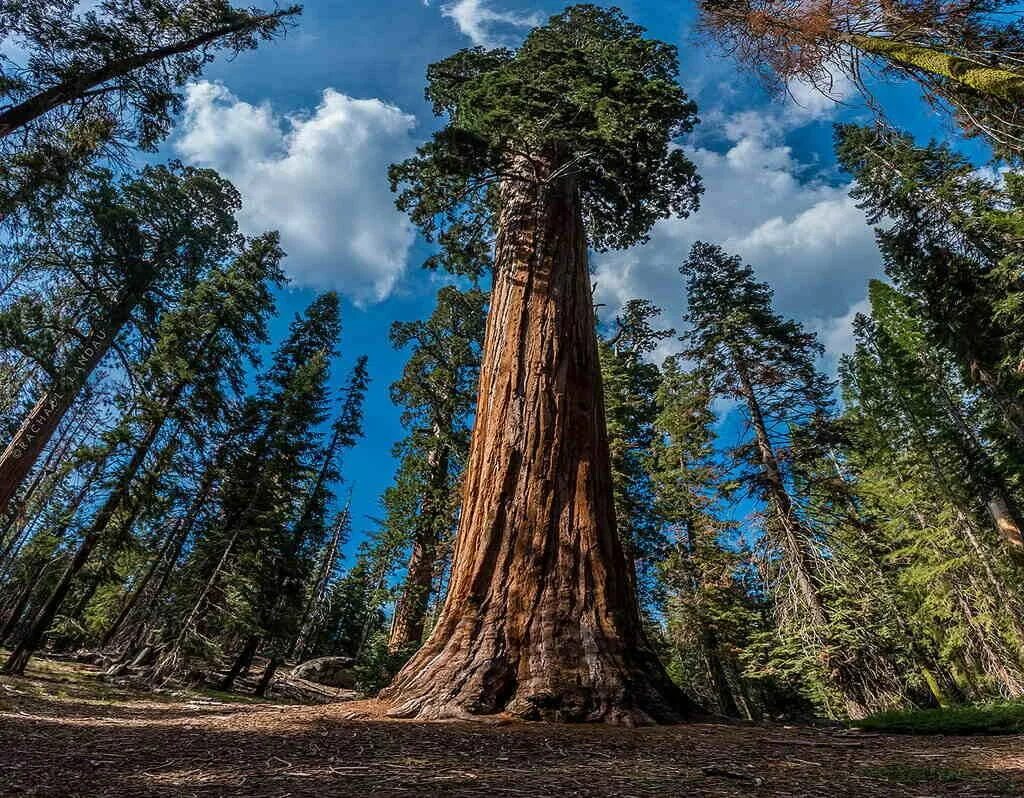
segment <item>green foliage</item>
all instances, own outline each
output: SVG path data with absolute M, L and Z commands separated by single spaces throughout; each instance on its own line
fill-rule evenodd
M 590 244 L 598 249 L 627 247 L 644 240 L 653 223 L 673 213 L 684 216 L 695 209 L 701 188 L 694 166 L 671 141 L 694 127 L 696 108 L 676 82 L 678 67 L 675 47 L 644 37 L 643 29 L 629 22 L 619 10 L 582 5 L 570 7 L 530 33 L 518 51 L 473 49 L 460 52 L 429 67 L 427 95 L 437 115 L 447 117 L 447 124 L 409 160 L 391 167 L 390 176 L 401 209 L 407 211 L 429 240 L 439 240 L 443 250 L 427 264 L 475 276 L 489 265 L 489 241 L 495 229 L 502 182 L 564 180 L 578 194 Z
M 887 733 L 906 734 L 968 735 L 975 734 L 1019 734 L 1024 732 L 1024 704 L 1017 702 L 995 702 L 971 706 L 960 706 L 926 710 L 894 711 L 879 713 L 856 722 L 858 728 Z
M 152 149 L 167 133 L 182 102 L 177 90 L 196 77 L 219 49 L 232 54 L 255 48 L 261 39 L 269 39 L 282 31 L 287 18 L 300 12 L 298 5 L 270 13 L 237 9 L 222 0 L 191 2 L 175 0 L 142 3 L 102 2 L 85 11 L 75 1 L 41 2 L 6 3 L 0 35 L 17 49 L 7 51 L 0 73 L 0 86 L 6 107 L 29 102 L 58 87 L 64 91 L 50 124 L 76 124 L 85 119 L 112 119 L 120 129 L 119 134 L 146 149 Z M 25 59 L 18 65 L 12 57 Z
M 0 213 L 5 230 L 17 232 L 24 224 L 44 221 L 83 170 L 105 159 L 122 160 L 131 146 L 154 152 L 171 128 L 183 104 L 181 89 L 199 76 L 218 51 L 232 56 L 279 35 L 302 9 L 295 5 L 266 12 L 236 8 L 224 0 L 151 0 L 127 3 L 108 0 L 86 6 L 74 0 L 21 0 L 2 4 L 0 38 L 4 46 L 0 62 Z
M 391 385 L 392 401 L 402 409 L 402 422 L 409 434 L 393 448 L 398 464 L 394 481 L 381 498 L 385 515 L 374 539 L 374 557 L 385 561 L 388 574 L 396 568 L 399 559 L 415 546 L 421 551 L 426 574 L 407 575 L 397 592 L 398 601 L 405 601 L 410 615 L 424 616 L 435 584 L 440 583 L 446 564 L 443 553 L 454 534 L 457 523 L 460 497 L 458 491 L 469 448 L 469 420 L 475 403 L 486 317 L 487 294 L 475 287 L 464 291 L 448 285 L 438 292 L 436 307 L 425 321 L 397 322 L 392 326 L 391 341 L 396 348 L 411 348 L 401 377 Z
M 942 144 L 917 147 L 908 136 L 887 131 L 843 125 L 837 129 L 837 154 L 841 164 L 857 179 L 853 195 L 867 211 L 871 222 L 886 222 L 877 234 L 886 269 L 898 289 L 919 304 L 928 340 L 948 351 L 959 365 L 963 379 L 984 393 L 997 411 L 1003 443 L 1019 461 L 1024 443 L 1024 406 L 1019 400 L 1024 383 L 1018 366 L 1021 361 L 1021 324 L 1012 314 L 1019 288 L 1019 241 L 1013 237 L 1021 216 L 1013 192 L 1017 183 L 1011 179 L 1008 192 L 980 176 L 971 163 Z
M 609 336 L 598 343 L 614 490 L 617 527 L 627 555 L 634 561 L 642 605 L 650 605 L 651 599 L 653 569 L 664 557 L 667 546 L 654 507 L 649 461 L 655 440 L 655 421 L 658 411 L 656 396 L 662 378 L 658 367 L 645 359 L 664 340 L 674 335 L 674 330 L 658 330 L 650 323 L 661 314 L 660 309 L 645 301 L 633 300 L 626 303 Z

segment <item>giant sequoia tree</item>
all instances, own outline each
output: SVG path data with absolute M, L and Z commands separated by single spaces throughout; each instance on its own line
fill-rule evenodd
M 627 563 L 617 535 L 587 257 L 588 245 L 601 249 L 628 246 L 643 240 L 654 222 L 673 213 L 684 215 L 695 209 L 700 189 L 694 166 L 670 142 L 695 124 L 695 108 L 678 84 L 675 48 L 649 38 L 618 11 L 575 5 L 532 32 L 518 51 L 469 49 L 429 67 L 427 96 L 449 123 L 411 159 L 393 168 L 392 181 L 402 190 L 398 201 L 427 235 L 445 244 L 435 263 L 462 272 L 480 272 L 489 259 L 494 234 L 493 290 L 482 361 L 479 396 L 448 598 L 430 638 L 382 694 L 396 715 L 430 717 L 507 712 L 526 718 L 627 722 L 678 719 L 685 707 L 644 636 Z

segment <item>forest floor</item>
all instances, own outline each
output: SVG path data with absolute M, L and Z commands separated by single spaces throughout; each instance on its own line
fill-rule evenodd
M 374 701 L 306 707 L 202 691 L 147 693 L 103 683 L 90 666 L 39 659 L 24 678 L 0 678 L 0 796 L 164 798 L 169 797 L 324 798 L 331 796 L 529 796 L 535 798 L 582 796 L 829 796 L 1024 796 L 1024 736 L 891 736 L 836 729 L 698 723 L 674 727 L 630 729 L 514 723 L 423 723 L 385 719 Z

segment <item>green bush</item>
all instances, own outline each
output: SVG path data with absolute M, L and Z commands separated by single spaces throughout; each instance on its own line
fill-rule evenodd
M 1015 734 L 1024 732 L 1024 702 L 1001 702 L 974 706 L 964 706 L 912 711 L 893 711 L 880 713 L 854 723 L 856 727 L 867 730 L 914 734 Z

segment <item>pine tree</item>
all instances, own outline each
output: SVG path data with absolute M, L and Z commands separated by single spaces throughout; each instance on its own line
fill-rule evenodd
M 872 318 L 860 317 L 856 324 L 858 346 L 842 367 L 845 398 L 856 444 L 849 451 L 850 463 L 858 475 L 866 513 L 871 514 L 877 560 L 889 559 L 891 573 L 903 596 L 904 615 L 911 629 L 927 681 L 940 702 L 956 692 L 982 697 L 971 681 L 992 680 L 1007 694 L 1020 694 L 1022 673 L 1013 652 L 1020 644 L 1020 625 L 1016 622 L 1015 567 L 998 555 L 997 520 L 986 510 L 992 464 L 975 460 L 980 454 L 950 412 L 970 393 L 956 379 L 955 371 L 936 369 L 943 355 L 927 343 L 920 320 L 911 313 L 915 305 L 886 285 L 872 285 Z
M 332 485 L 340 482 L 339 460 L 343 451 L 352 447 L 362 434 L 362 408 L 368 383 L 367 360 L 365 356 L 357 360 L 344 390 L 342 406 L 332 427 L 330 439 L 322 449 L 313 453 L 312 462 L 319 460 L 319 467 L 306 487 L 305 496 L 288 533 L 280 544 L 273 565 L 262 573 L 261 618 L 257 635 L 261 646 L 271 657 L 261 688 L 265 691 L 276 666 L 284 659 L 301 631 L 307 591 L 313 578 L 311 566 L 324 544 L 328 504 L 334 497 Z
M 329 366 L 340 333 L 339 298 L 332 292 L 317 297 L 303 315 L 294 318 L 286 338 L 275 352 L 270 368 L 261 377 L 256 395 L 247 400 L 236 421 L 238 440 L 224 468 L 224 474 L 217 495 L 219 513 L 207 521 L 188 567 L 190 586 L 183 590 L 181 613 L 153 675 L 157 679 L 180 668 L 182 654 L 188 656 L 201 614 L 207 611 L 215 593 L 223 592 L 226 601 L 219 638 L 230 641 L 230 633 L 244 640 L 266 637 L 273 646 L 291 642 L 282 613 L 278 611 L 277 580 L 291 578 L 298 556 L 294 546 L 294 526 L 302 514 L 307 492 L 319 473 L 321 449 L 316 431 L 326 417 L 328 400 L 327 385 Z M 212 613 L 206 613 L 205 626 L 214 622 Z M 276 669 L 279 657 L 270 659 Z M 293 592 L 301 601 L 301 589 Z
M 806 497 L 797 492 L 791 449 L 795 431 L 809 426 L 821 417 L 830 415 L 832 386 L 815 367 L 822 350 L 814 335 L 805 331 L 798 323 L 778 316 L 772 308 L 772 289 L 756 280 L 752 269 L 718 247 L 698 242 L 681 270 L 687 279 L 688 306 L 685 355 L 693 360 L 714 396 L 739 401 L 753 435 L 730 453 L 736 476 L 764 507 L 765 565 L 782 636 L 797 649 L 810 647 L 819 663 L 824 683 L 841 694 L 844 713 L 861 717 L 868 711 L 849 652 L 833 648 L 830 636 L 835 619 L 825 597 L 828 566 L 827 539 L 806 514 Z
M 396 482 L 383 496 L 385 514 L 383 534 L 390 536 L 394 547 L 409 551 L 406 574 L 398 594 L 387 646 L 391 654 L 409 656 L 420 644 L 438 570 L 440 549 L 451 538 L 458 516 L 457 488 L 469 449 L 469 418 L 477 387 L 487 295 L 475 287 L 464 291 L 449 285 L 438 292 L 436 307 L 428 320 L 393 324 L 390 340 L 396 348 L 412 347 L 401 378 L 391 385 L 392 400 L 402 408 L 402 422 L 410 434 L 396 446 L 395 453 L 400 461 Z
M 0 114 L 0 136 L 8 136 L 37 119 L 60 109 L 62 125 L 75 124 L 84 118 L 107 117 L 117 121 L 141 147 L 151 149 L 169 131 L 172 113 L 180 108 L 181 99 L 174 91 L 196 77 L 217 49 L 236 54 L 280 33 L 288 19 L 301 11 L 296 5 L 268 13 L 238 10 L 219 0 L 203 2 L 167 2 L 140 4 L 103 3 L 96 9 L 82 13 L 71 0 L 55 2 L 24 2 L 4 10 L 3 38 L 13 43 L 27 56 L 25 70 L 6 65 L 0 80 L 6 109 Z
M 131 512 L 115 520 L 115 516 L 138 498 L 129 497 L 148 457 L 166 427 L 179 423 L 186 398 L 196 410 L 208 403 L 217 408 L 223 401 L 222 382 L 238 387 L 241 380 L 240 366 L 246 357 L 252 357 L 272 302 L 268 288 L 282 281 L 278 264 L 282 256 L 275 234 L 256 240 L 249 250 L 224 271 L 206 279 L 186 296 L 181 306 L 163 318 L 152 354 L 142 365 L 141 376 L 154 393 L 144 398 L 135 412 L 127 414 L 111 438 L 111 448 L 127 442 L 131 452 L 114 479 L 108 494 L 86 530 L 72 560 L 5 667 L 5 672 L 22 673 L 62 605 L 76 576 L 80 573 L 103 538 L 111 536 L 108 527 L 114 526 L 110 544 L 116 551 L 128 536 L 136 516 Z
M 116 183 L 109 173 L 97 172 L 69 204 L 62 224 L 46 232 L 40 253 L 61 264 L 75 280 L 92 275 L 97 282 L 87 289 L 82 315 L 86 315 L 68 334 L 69 341 L 56 353 L 48 377 L 0 457 L 0 514 L 4 513 L 19 486 L 24 482 L 75 400 L 133 318 L 154 312 L 154 291 L 173 296 L 195 285 L 210 266 L 237 254 L 240 241 L 234 216 L 240 202 L 237 192 L 213 172 L 177 166 L 145 168 L 139 175 Z
M 281 35 L 302 9 L 295 5 L 266 12 L 236 8 L 221 0 L 169 0 L 141 3 L 103 2 L 85 8 L 73 0 L 30 0 L 4 4 L 0 35 L 6 54 L 0 73 L 0 218 L 8 231 L 18 231 L 27 222 L 42 222 L 81 172 L 104 158 L 120 158 L 130 146 L 152 151 L 167 134 L 183 104 L 180 89 L 199 76 L 218 51 L 234 55 Z
M 615 500 L 615 511 L 618 530 L 628 559 L 637 572 L 637 583 L 642 605 L 650 604 L 654 564 L 663 558 L 666 546 L 661 521 L 653 511 L 653 490 L 650 477 L 649 454 L 654 442 L 654 423 L 658 413 L 656 395 L 662 378 L 658 367 L 646 359 L 660 343 L 676 334 L 672 329 L 657 329 L 651 324 L 662 314 L 660 309 L 645 300 L 630 300 L 625 304 L 608 337 L 599 342 L 599 350 Z
M 742 561 L 738 552 L 727 550 L 723 539 L 734 530 L 720 517 L 719 501 L 728 492 L 726 471 L 718 461 L 713 428 L 717 420 L 711 408 L 712 393 L 700 375 L 683 370 L 680 356 L 673 356 L 665 360 L 657 393 L 657 412 L 650 469 L 654 492 L 654 510 L 671 535 L 671 549 L 658 563 L 658 580 L 669 640 L 673 651 L 672 668 L 674 677 L 704 699 L 703 703 L 726 715 L 752 717 L 759 710 L 750 694 L 739 653 L 748 645 L 751 632 L 759 627 L 756 605 L 741 577 Z
M 1008 304 L 1020 289 L 1011 263 L 1019 254 L 1019 244 L 1010 233 L 1014 216 L 1006 210 L 1005 194 L 978 174 L 974 166 L 942 144 L 917 147 L 908 136 L 869 128 L 842 125 L 837 132 L 837 155 L 842 165 L 857 179 L 853 195 L 868 212 L 870 222 L 887 224 L 877 232 L 886 270 L 898 289 L 912 297 L 922 309 L 929 339 L 954 355 L 966 381 L 978 387 L 1001 415 L 1002 434 L 1015 459 L 1021 462 L 1024 443 L 1024 406 L 1018 344 L 1019 319 Z
M 669 142 L 693 126 L 695 108 L 676 83 L 677 61 L 674 47 L 649 39 L 618 12 L 575 5 L 531 33 L 519 50 L 466 50 L 428 68 L 428 97 L 448 122 L 414 157 L 391 169 L 400 204 L 427 235 L 445 245 L 435 263 L 466 273 L 480 273 L 489 263 L 489 237 L 494 234 L 493 288 L 460 525 L 447 598 L 431 636 L 383 694 L 397 715 L 426 717 L 507 712 L 523 717 L 620 722 L 676 719 L 683 703 L 645 638 L 626 561 L 616 532 L 594 319 L 587 265 L 587 248 L 626 247 L 642 240 L 656 219 L 693 210 L 700 190 L 693 164 Z

